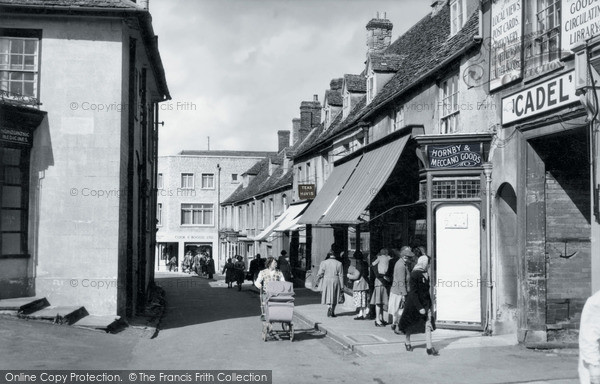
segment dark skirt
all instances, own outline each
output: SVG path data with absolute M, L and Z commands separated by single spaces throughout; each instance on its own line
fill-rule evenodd
M 399 330 L 406 334 L 412 334 L 425 333 L 427 321 L 427 311 L 432 310 L 429 308 L 425 308 L 426 314 L 419 313 L 419 306 L 418 295 L 409 293 L 407 296 L 404 309 L 399 322 Z M 431 324 L 432 330 L 435 330 L 435 321 L 432 313 L 431 320 Z

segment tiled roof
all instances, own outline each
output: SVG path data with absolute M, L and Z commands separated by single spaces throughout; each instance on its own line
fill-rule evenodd
M 332 79 L 330 82 L 330 89 L 333 90 L 341 90 L 341 89 L 343 85 L 343 78 L 335 78 L 337 79 Z
M 344 81 L 346 82 L 346 86 L 349 92 L 366 93 L 366 79 L 363 75 L 359 75 L 345 74 L 344 77 Z
M 294 158 L 308 151 L 313 148 L 314 144 L 318 142 L 321 135 L 324 129 L 324 125 L 320 123 L 320 125 L 312 129 L 305 139 L 300 143 L 297 149 L 293 154 Z M 339 112 L 338 116 L 342 114 Z
M 142 8 L 133 1 L 125 0 L 0 0 L 0 5 L 19 6 L 27 6 L 49 8 L 63 7 L 72 8 L 108 8 L 131 9 L 140 9 Z
M 373 70 L 377 72 L 397 72 L 405 61 L 407 55 L 391 54 L 385 54 L 374 52 L 369 55 L 369 59 Z
M 343 106 L 343 98 L 340 91 L 338 90 L 326 90 L 325 95 L 324 103 L 326 103 L 333 106 Z
M 208 156 L 231 157 L 258 157 L 263 158 L 269 156 L 273 156 L 277 154 L 275 152 L 261 151 L 245 151 L 223 150 L 182 150 L 177 154 L 184 156 Z

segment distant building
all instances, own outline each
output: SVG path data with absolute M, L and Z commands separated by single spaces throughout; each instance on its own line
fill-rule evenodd
M 90 314 L 131 315 L 146 304 L 147 290 L 153 279 L 156 196 L 152 194 L 156 184 L 158 103 L 170 98 L 148 6 L 125 0 L 79 1 L 0 0 L 0 180 L 1 219 L 0 224 L 0 299 L 44 295 L 52 306 L 83 305 Z
M 190 251 L 194 254 L 203 251 L 213 255 L 217 270 L 224 265 L 224 255 L 218 253 L 218 234 L 219 223 L 222 219 L 219 214 L 219 204 L 233 193 L 243 182 L 243 173 L 267 156 L 274 155 L 274 152 L 230 151 L 209 150 L 205 151 L 183 151 L 176 155 L 159 157 L 158 168 L 157 207 L 157 219 L 158 225 L 155 266 L 157 270 L 167 270 L 167 261 L 174 256 L 177 258 L 178 268 L 181 272 L 181 263 L 186 252 Z

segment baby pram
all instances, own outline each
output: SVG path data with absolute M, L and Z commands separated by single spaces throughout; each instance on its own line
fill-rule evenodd
M 290 341 L 293 341 L 294 335 L 294 329 L 292 321 L 294 305 L 294 292 L 292 283 L 284 281 L 274 281 L 266 283 L 265 287 L 261 291 L 261 310 L 263 322 L 262 333 L 262 340 L 266 342 L 268 338 L 273 337 L 280 341 L 279 334 L 288 334 Z M 281 323 L 282 331 L 276 331 L 273 327 L 273 323 Z

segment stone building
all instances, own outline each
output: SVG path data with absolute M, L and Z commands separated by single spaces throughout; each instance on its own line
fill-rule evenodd
M 45 297 L 52 306 L 83 306 L 91 314 L 130 316 L 145 305 L 148 286 L 153 282 L 155 217 L 156 198 L 153 192 L 156 185 L 158 104 L 170 98 L 147 3 L 139 4 L 127 0 L 86 1 L 71 2 L 56 0 L 2 0 L 0 4 L 0 190 L 3 217 L 0 224 L 0 299 L 28 296 Z

